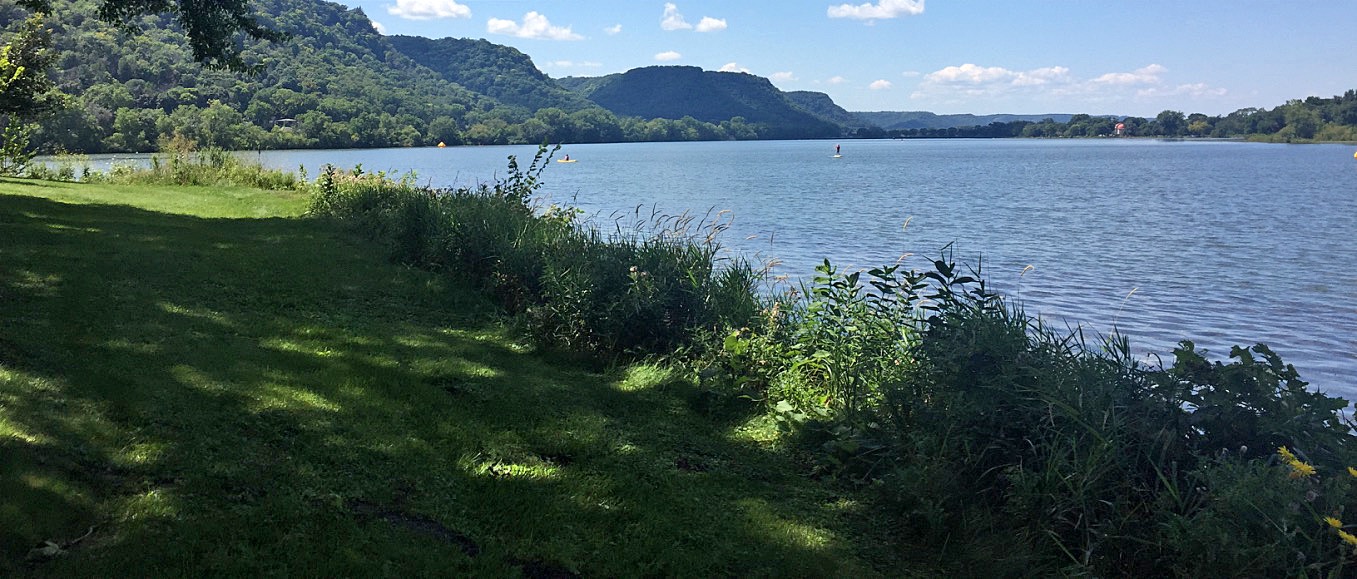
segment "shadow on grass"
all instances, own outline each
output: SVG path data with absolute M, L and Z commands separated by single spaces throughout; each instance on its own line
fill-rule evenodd
M 500 328 L 482 297 L 441 277 L 386 264 L 380 252 L 307 219 L 204 219 L 112 205 L 67 205 L 37 198 L 0 195 L 0 493 L 0 573 L 52 575 L 298 573 L 529 576 L 741 575 L 816 576 L 876 574 L 855 534 L 870 522 L 826 488 L 800 477 L 787 458 L 692 412 L 689 383 L 647 366 L 600 373 L 536 356 Z

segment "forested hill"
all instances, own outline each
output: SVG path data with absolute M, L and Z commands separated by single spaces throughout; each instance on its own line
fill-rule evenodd
M 416 62 L 438 73 L 446 80 L 491 97 L 504 104 L 522 107 L 530 111 L 553 107 L 572 112 L 592 106 L 590 102 L 577 94 L 560 86 L 537 68 L 529 56 L 512 47 L 495 44 L 483 39 L 467 39 L 445 38 L 436 40 L 420 37 L 395 35 L 386 37 L 395 49 Z
M 997 114 L 988 115 L 956 114 L 941 115 L 922 111 L 874 111 L 852 113 L 863 125 L 879 127 L 886 130 L 909 129 L 942 129 L 956 127 L 982 126 L 997 122 L 1010 123 L 1019 121 L 1038 122 L 1049 119 L 1059 123 L 1067 123 L 1073 114 L 1049 114 L 1031 115 Z
M 836 104 L 828 94 L 809 91 L 791 91 L 782 93 L 792 104 L 822 119 L 849 129 L 854 129 L 873 126 Z
M 126 34 L 93 17 L 97 5 L 91 0 L 55 0 L 47 22 L 58 57 L 53 74 L 61 91 L 69 96 L 69 106 L 55 117 L 43 120 L 37 139 L 46 149 L 89 152 L 150 150 L 161 140 L 176 134 L 203 145 L 243 149 L 259 147 L 365 147 L 410 145 L 445 139 L 458 140 L 464 128 L 492 115 L 498 104 L 492 99 L 449 82 L 394 50 L 361 11 L 319 0 L 256 0 L 262 24 L 291 35 L 285 42 L 246 41 L 243 57 L 260 68 L 255 74 L 241 74 L 207 69 L 194 62 L 181 34 L 170 19 L 152 16 L 139 20 L 140 34 Z M 27 15 L 10 0 L 0 0 L 0 22 L 20 22 Z
M 96 0 L 54 0 L 46 22 L 57 57 L 52 75 L 65 98 L 66 108 L 40 120 L 32 142 L 40 151 L 100 152 L 149 151 L 170 140 L 231 149 L 280 148 L 357 148 L 469 143 L 474 144 L 804 138 L 839 134 L 839 129 L 792 107 L 765 80 L 750 76 L 742 84 L 755 90 L 749 95 L 724 94 L 731 108 L 758 118 L 733 119 L 717 111 L 697 118 L 617 115 L 557 86 L 516 49 L 477 40 L 393 39 L 378 34 L 363 11 L 320 0 L 257 0 L 253 3 L 264 26 L 290 35 L 283 42 L 244 41 L 243 61 L 258 65 L 258 72 L 241 74 L 205 68 L 195 62 L 172 18 L 151 16 L 130 23 L 143 31 L 131 35 L 94 18 Z M 13 0 L 0 0 L 0 43 L 5 43 L 30 14 Z
M 813 137 L 836 137 L 842 133 L 841 127 L 798 108 L 766 78 L 744 73 L 705 71 L 697 67 L 679 66 L 655 66 L 634 69 L 623 73 L 587 79 L 562 79 L 560 83 L 618 115 L 651 118 L 679 119 L 686 117 L 710 123 L 742 119 L 745 123 L 770 127 L 769 136 L 776 138 Z

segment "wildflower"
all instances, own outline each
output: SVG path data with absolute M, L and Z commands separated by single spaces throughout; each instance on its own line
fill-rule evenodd
M 1314 467 L 1300 460 L 1290 451 L 1284 445 L 1278 448 L 1278 455 L 1282 457 L 1283 462 L 1287 463 L 1292 470 L 1288 477 L 1295 479 L 1315 475 L 1317 471 Z
M 1336 529 L 1341 529 L 1343 523 L 1338 519 L 1334 517 L 1325 517 L 1324 519 L 1327 524 Z
M 1292 471 L 1288 476 L 1293 479 L 1312 476 L 1316 474 L 1316 469 L 1312 466 L 1303 462 L 1298 461 L 1290 465 L 1292 466 Z
M 1336 532 L 1343 541 L 1352 545 L 1357 546 L 1357 537 L 1351 534 L 1341 530 Z
M 1354 468 L 1350 466 L 1348 468 L 1347 466 L 1347 471 L 1351 476 L 1356 477 L 1357 477 L 1357 469 Z

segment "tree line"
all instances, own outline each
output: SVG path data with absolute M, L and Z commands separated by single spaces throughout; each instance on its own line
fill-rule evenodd
M 856 135 L 863 138 L 1060 138 L 1126 136 L 1177 138 L 1243 138 L 1279 142 L 1308 141 L 1357 141 L 1357 90 L 1348 90 L 1342 95 L 1326 98 L 1312 96 L 1304 99 L 1295 99 L 1270 110 L 1263 108 L 1243 108 L 1226 115 L 1210 116 L 1200 113 L 1185 114 L 1179 111 L 1165 110 L 1153 118 L 1074 115 L 1064 124 L 1048 118 L 1039 122 L 1023 121 L 1001 122 L 965 127 L 903 129 L 885 130 L 873 127 L 857 129 Z

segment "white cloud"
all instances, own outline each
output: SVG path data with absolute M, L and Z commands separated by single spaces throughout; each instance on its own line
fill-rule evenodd
M 1040 68 L 1029 71 L 1018 72 L 1012 82 L 1014 86 L 1037 86 L 1055 83 L 1065 83 L 1070 80 L 1069 73 L 1069 69 L 1065 67 L 1056 66 Z
M 411 20 L 426 20 L 446 18 L 471 18 L 471 11 L 469 7 L 458 3 L 454 0 L 396 0 L 396 6 L 387 5 L 388 14 Z
M 843 76 L 834 76 L 827 80 L 828 83 L 834 85 L 841 84 L 847 81 Z
M 379 22 L 374 20 L 370 20 L 371 25 L 377 33 L 385 35 L 386 33 L 386 27 Z
M 864 20 L 890 19 L 902 16 L 918 15 L 924 12 L 924 0 L 879 0 L 876 4 L 868 3 L 855 5 L 849 4 L 828 7 L 827 13 L 830 18 L 848 18 Z
M 1092 78 L 1081 79 L 1073 75 L 1068 67 L 1054 66 L 1022 71 L 968 64 L 949 66 L 925 75 L 911 98 L 956 103 L 979 98 L 1004 98 L 1017 97 L 1037 100 L 1075 97 L 1085 103 L 1117 103 L 1132 97 L 1138 100 L 1172 97 L 1212 98 L 1225 95 L 1229 91 L 1201 83 L 1167 85 L 1161 77 L 1168 69 L 1155 63 L 1133 71 L 1108 73 Z
M 667 52 L 662 52 L 655 55 L 654 59 L 658 61 L 671 61 L 680 59 L 682 56 L 681 54 L 675 51 L 665 51 Z
M 721 72 L 739 72 L 748 73 L 751 71 L 748 69 L 740 66 L 735 62 L 731 62 L 724 65 L 718 70 Z
M 710 32 L 724 30 L 727 28 L 727 22 L 723 19 L 718 19 L 704 16 L 699 22 L 695 29 L 696 32 Z
M 901 73 L 901 76 L 907 78 L 915 78 L 923 75 L 918 71 L 906 71 Z
M 695 29 L 696 32 L 711 32 L 724 30 L 728 27 L 727 20 L 704 16 L 695 27 L 686 21 L 685 17 L 679 12 L 675 3 L 665 3 L 660 26 L 663 30 L 670 31 Z
M 573 33 L 569 27 L 552 26 L 544 15 L 534 11 L 525 14 L 522 26 L 512 20 L 490 18 L 487 23 L 487 32 L 494 34 L 500 34 L 509 35 L 521 38 L 557 40 L 582 40 L 583 36 Z
M 1070 77 L 1068 68 L 1059 66 L 1039 68 L 1027 71 L 1015 71 L 1000 67 L 984 67 L 969 63 L 958 66 L 949 66 L 924 76 L 921 86 L 923 91 L 958 91 L 973 95 L 978 94 L 995 94 L 1009 91 L 1016 87 L 1036 87 L 1050 85 L 1068 85 L 1074 80 Z
M 781 72 L 775 72 L 769 75 L 769 79 L 775 81 L 794 81 L 798 80 L 791 71 L 783 71 Z
M 622 30 L 622 26 L 620 23 L 613 26 L 605 28 L 604 32 L 609 35 L 614 35 L 619 34 Z
M 884 79 L 880 79 L 870 83 L 869 88 L 872 90 L 881 90 L 888 89 L 892 87 L 892 83 L 889 81 Z
M 1143 98 L 1149 98 L 1167 96 L 1189 96 L 1197 98 L 1226 96 L 1228 89 L 1212 87 L 1203 83 L 1181 84 L 1171 88 L 1160 88 L 1156 87 L 1137 90 L 1137 96 Z
M 690 29 L 694 26 L 686 22 L 683 16 L 679 13 L 676 5 L 672 3 L 665 3 L 664 10 L 660 26 L 664 30 L 670 31 L 677 30 Z
M 1160 75 L 1168 70 L 1159 64 L 1151 64 L 1133 72 L 1108 73 L 1096 78 L 1091 82 L 1123 86 L 1141 84 L 1156 84 L 1160 82 Z
M 1008 80 L 1017 74 L 1001 67 L 983 67 L 969 63 L 958 66 L 950 66 L 926 75 L 925 82 L 944 84 L 980 84 Z

